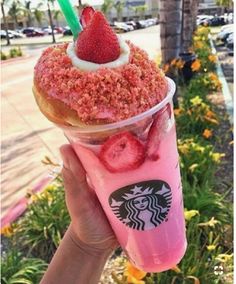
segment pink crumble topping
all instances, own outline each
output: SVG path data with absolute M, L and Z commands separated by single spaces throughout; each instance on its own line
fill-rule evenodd
M 130 56 L 129 63 L 120 67 L 112 69 L 102 68 L 92 72 L 84 72 L 73 66 L 70 59 L 66 53 L 67 44 L 59 45 L 47 48 L 43 53 L 35 67 L 34 78 L 38 89 L 49 96 L 57 99 L 65 103 L 72 109 L 76 110 L 81 121 L 88 124 L 100 119 L 106 119 L 106 121 L 111 123 L 129 118 L 145 111 L 149 109 L 161 101 L 167 95 L 167 83 L 163 73 L 159 70 L 154 62 L 148 59 L 147 54 L 142 50 L 129 42 L 127 42 L 130 48 Z

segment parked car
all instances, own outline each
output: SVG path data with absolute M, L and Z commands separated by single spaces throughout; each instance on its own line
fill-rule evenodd
M 26 28 L 22 30 L 22 33 L 26 35 L 28 37 L 44 36 L 46 34 L 41 30 L 37 29 L 33 27 L 28 27 L 30 28 Z
M 6 39 L 6 31 L 5 30 L 1 30 L 0 33 L 1 39 Z M 13 37 L 13 35 L 9 33 L 8 34 L 10 39 L 14 38 Z
M 226 40 L 226 45 L 228 49 L 232 49 L 233 51 L 234 47 L 234 32 L 233 32 L 230 34 L 229 35 Z
M 135 29 L 137 29 L 137 26 L 135 22 L 133 21 L 128 21 L 124 23 L 131 26 Z
M 65 27 L 64 29 L 63 36 L 72 36 L 73 35 L 71 29 L 69 27 Z
M 225 43 L 228 37 L 232 32 L 233 34 L 234 26 L 233 24 L 229 24 L 231 25 L 227 25 L 223 26 L 217 36 L 217 39 Z
M 208 21 L 208 24 L 211 26 L 219 26 L 224 25 L 226 24 L 225 20 L 223 16 L 217 16 L 213 18 Z
M 146 27 L 157 25 L 156 24 L 156 19 L 151 18 L 146 20 L 145 19 Z
M 8 33 L 12 35 L 14 39 L 15 38 L 24 38 L 24 34 L 18 31 L 10 30 L 8 30 Z
M 213 19 L 213 16 L 209 15 L 198 15 L 197 18 L 197 25 L 209 25 L 210 20 Z
M 54 30 L 58 33 L 63 33 L 64 31 L 65 30 L 61 27 L 54 27 Z
M 117 28 L 124 31 L 125 32 L 133 31 L 134 29 L 134 27 L 130 25 L 128 25 L 124 22 L 114 22 L 115 29 Z
M 142 29 L 147 27 L 147 25 L 146 21 L 142 20 L 140 20 L 136 22 L 137 29 Z

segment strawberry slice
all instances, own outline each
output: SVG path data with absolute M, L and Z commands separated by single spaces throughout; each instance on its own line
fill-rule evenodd
M 93 16 L 95 12 L 94 8 L 89 6 L 88 6 L 84 8 L 83 9 L 81 13 L 80 20 L 80 21 L 84 29 L 87 25 L 88 25 Z
M 116 134 L 110 137 L 103 145 L 100 152 L 99 156 L 101 161 L 108 170 L 113 173 L 122 172 L 135 169 L 139 167 L 144 161 L 145 157 L 145 153 L 144 148 L 141 142 L 130 133 L 128 132 L 121 132 L 123 133 Z
M 77 40 L 76 45 L 76 53 L 79 58 L 83 60 L 100 64 L 107 63 L 115 60 L 119 57 L 120 53 L 120 48 L 117 36 L 116 35 L 106 20 L 104 16 L 100 11 L 96 11 L 93 15 L 87 26 L 85 28 L 80 34 Z
M 169 103 L 163 110 L 158 112 L 149 131 L 148 136 L 146 150 L 146 154 L 149 159 L 155 161 L 159 158 L 158 151 L 160 144 L 161 141 L 165 135 L 167 130 L 169 126 L 169 120 L 171 117 L 171 107 Z

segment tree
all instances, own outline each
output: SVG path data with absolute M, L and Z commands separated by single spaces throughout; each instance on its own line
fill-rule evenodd
M 3 19 L 4 27 L 6 34 L 7 45 L 10 45 L 10 40 L 8 32 L 8 22 L 6 16 L 4 7 L 5 1 L 6 0 L 2 0 L 1 3 L 1 10 Z
M 222 6 L 222 13 L 226 11 L 230 8 L 231 10 L 233 7 L 233 0 L 217 0 L 216 3 L 217 5 Z
M 22 8 L 24 15 L 27 19 L 27 26 L 31 26 L 32 24 L 32 11 L 30 5 L 31 7 L 31 0 L 27 1 L 28 0 L 24 1 L 24 6 L 23 4 Z
M 122 14 L 124 6 L 124 2 L 123 0 L 121 1 L 119 0 L 119 1 L 115 3 L 114 8 L 116 9 L 117 15 L 117 20 L 120 21 L 122 20 Z
M 217 0 L 216 3 L 217 5 L 222 6 L 226 8 L 232 8 L 233 6 L 233 0 Z
M 169 62 L 173 59 L 179 56 L 181 45 L 181 38 L 182 16 L 182 0 L 160 0 L 160 30 L 161 44 L 162 62 L 165 64 Z
M 144 18 L 145 13 L 147 9 L 147 5 L 139 5 L 141 6 L 137 6 L 133 7 L 134 12 L 137 17 L 138 14 L 141 19 Z
M 60 10 L 56 10 L 56 12 L 55 10 L 53 14 L 53 18 L 56 22 L 56 25 L 59 26 L 59 19 L 62 14 Z
M 47 0 L 47 4 L 48 12 L 49 21 L 52 32 L 52 43 L 56 43 L 56 41 L 54 31 L 54 26 L 53 22 L 51 9 L 50 6 L 51 3 L 54 4 L 54 0 Z
M 187 52 L 189 49 L 191 45 L 192 41 L 193 25 L 191 9 L 191 0 L 182 0 L 182 27 L 181 38 L 182 46 L 181 51 L 183 52 Z
M 14 0 L 11 4 L 10 9 L 9 7 L 8 15 L 13 19 L 14 23 L 14 29 L 17 29 L 18 25 L 18 15 L 19 17 L 22 11 L 22 9 L 21 4 L 19 0 Z
M 41 25 L 42 27 L 42 21 L 44 17 L 44 12 L 40 10 L 40 9 L 42 5 L 42 3 L 39 3 L 34 11 L 34 16 L 36 20 L 40 27 Z
M 111 10 L 114 5 L 114 0 L 104 0 L 104 1 L 101 7 L 102 12 L 108 17 Z

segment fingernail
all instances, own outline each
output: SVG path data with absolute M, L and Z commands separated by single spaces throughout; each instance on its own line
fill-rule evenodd
M 63 163 L 63 167 L 67 169 L 70 169 L 70 166 L 69 159 L 68 159 L 66 154 L 64 153 L 63 148 L 60 148 L 60 152 Z

